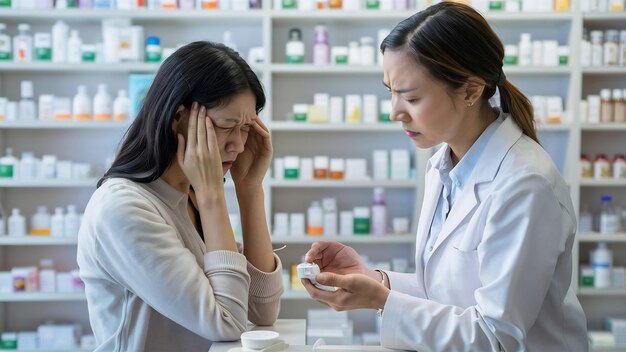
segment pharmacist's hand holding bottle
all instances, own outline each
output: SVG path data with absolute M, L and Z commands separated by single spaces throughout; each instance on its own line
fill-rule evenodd
M 252 122 L 246 143 L 243 152 L 239 154 L 231 170 L 232 177 L 238 192 L 250 190 L 260 189 L 264 178 L 270 165 L 273 153 L 273 149 L 269 131 L 258 116 Z
M 317 275 L 316 280 L 319 284 L 338 288 L 333 292 L 318 289 L 307 279 L 302 280 L 303 285 L 313 299 L 325 304 L 338 311 L 358 309 L 383 309 L 389 295 L 390 290 L 379 281 L 361 274 L 350 274 L 342 275 L 328 272 L 324 272 Z
M 215 198 L 224 197 L 223 178 L 223 173 L 221 163 L 221 159 L 214 128 L 211 119 L 208 118 L 206 108 L 194 101 L 189 112 L 187 136 L 185 137 L 181 134 L 177 134 L 178 141 L 177 160 L 181 168 L 194 190 L 197 201 L 202 202 L 209 201 Z
M 305 256 L 305 262 L 315 263 L 319 266 L 321 273 L 328 272 L 342 275 L 353 274 L 362 274 L 378 282 L 381 281 L 380 273 L 365 266 L 358 253 L 353 248 L 334 241 L 318 241 L 313 243 L 310 249 Z

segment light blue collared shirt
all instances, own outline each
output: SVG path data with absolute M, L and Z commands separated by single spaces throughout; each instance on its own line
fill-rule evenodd
M 463 188 L 472 174 L 475 167 L 487 144 L 504 119 L 503 113 L 500 111 L 498 118 L 485 129 L 478 139 L 474 143 L 456 166 L 452 165 L 450 146 L 444 145 L 446 149 L 439 164 L 434 166 L 438 173 L 443 186 L 434 215 L 423 256 L 423 260 L 424 266 L 430 257 L 433 251 L 435 244 L 450 211 L 456 200 L 456 196 L 462 192 Z

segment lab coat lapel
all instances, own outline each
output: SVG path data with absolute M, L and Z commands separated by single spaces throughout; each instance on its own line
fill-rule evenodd
M 443 185 L 436 169 L 431 166 L 426 176 L 426 180 L 425 184 L 430 186 L 425 190 L 423 205 L 421 210 L 417 229 L 416 254 L 416 270 L 422 295 L 426 296 L 424 281 L 424 270 L 422 257 L 427 240 L 429 230 L 431 226 L 436 208 L 438 199 L 442 191 Z M 442 154 L 442 149 L 429 160 L 429 164 L 435 164 L 439 162 Z M 446 150 L 446 147 L 441 148 Z

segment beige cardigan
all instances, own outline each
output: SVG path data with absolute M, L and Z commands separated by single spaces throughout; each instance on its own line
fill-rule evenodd
M 79 234 L 77 258 L 81 277 L 84 282 L 91 325 L 98 344 L 96 351 L 207 351 L 212 341 L 236 340 L 245 329 L 248 320 L 259 325 L 271 325 L 278 315 L 281 295 L 283 291 L 280 260 L 275 255 L 276 269 L 273 273 L 264 273 L 253 267 L 242 254 L 229 251 L 206 252 L 205 246 L 191 222 L 187 212 L 187 195 L 176 190 L 160 179 L 148 184 L 137 183 L 124 179 L 110 179 L 95 191 L 86 208 Z

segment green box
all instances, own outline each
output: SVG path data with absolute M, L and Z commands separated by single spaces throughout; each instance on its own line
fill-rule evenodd
M 370 233 L 370 219 L 368 218 L 354 218 L 353 223 L 353 231 L 355 235 L 369 235 Z
M 287 179 L 298 179 L 299 177 L 299 169 L 289 169 L 285 168 L 284 171 L 284 178 Z
M 503 60 L 504 65 L 517 65 L 518 63 L 518 57 L 516 56 L 505 56 Z
M 5 165 L 0 165 L 0 178 L 13 178 L 14 172 L 14 167 L 13 165 L 3 164 Z

